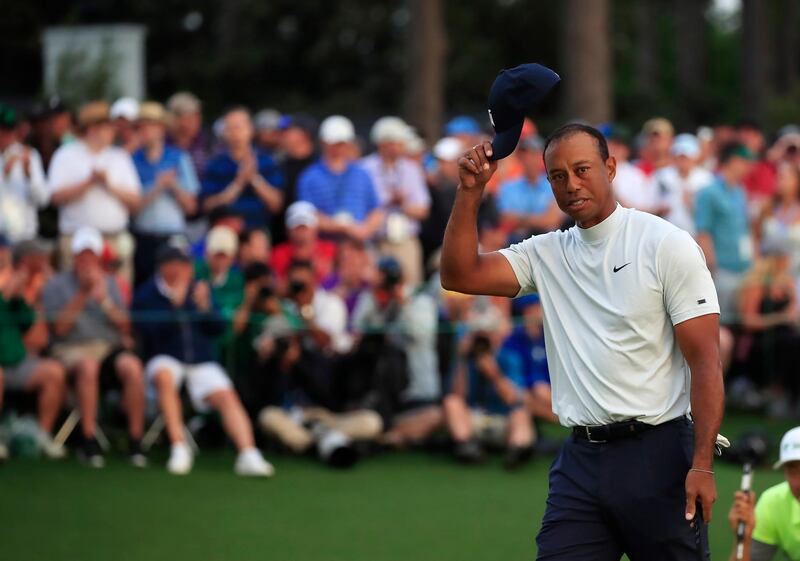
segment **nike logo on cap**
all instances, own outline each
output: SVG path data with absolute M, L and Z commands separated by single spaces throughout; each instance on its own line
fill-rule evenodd
M 619 267 L 614 266 L 613 271 L 615 273 L 627 266 L 632 262 L 629 262 Z

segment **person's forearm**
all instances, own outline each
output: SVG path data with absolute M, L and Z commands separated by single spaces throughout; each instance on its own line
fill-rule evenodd
M 283 195 L 280 190 L 272 186 L 264 178 L 258 178 L 252 182 L 252 185 L 256 194 L 259 198 L 269 210 L 270 212 L 275 213 L 279 212 L 283 203 Z
M 149 206 L 160 196 L 163 191 L 163 189 L 158 186 L 153 186 L 153 188 L 142 197 L 140 203 L 138 210 L 140 211 L 143 210 Z
M 713 242 L 707 233 L 700 233 L 697 237 L 697 242 L 705 256 L 707 266 L 712 273 L 715 272 L 717 265 L 715 252 Z
M 126 334 L 130 333 L 130 320 L 126 311 L 116 306 L 114 302 L 109 297 L 101 303 L 101 308 L 107 317 L 111 322 L 121 333 Z
M 135 213 L 139 208 L 142 200 L 139 194 L 126 189 L 112 186 L 108 186 L 107 189 L 109 193 L 117 199 L 131 212 Z
M 233 182 L 222 191 L 205 199 L 203 206 L 204 210 L 209 211 L 217 207 L 232 204 L 236 199 L 241 190 L 239 185 L 235 182 Z
M 245 301 L 236 309 L 232 323 L 232 330 L 235 335 L 239 335 L 243 333 L 247 327 L 249 323 L 251 315 L 251 305 L 249 302 Z
M 425 220 L 429 214 L 429 206 L 407 205 L 403 207 L 403 213 L 410 218 L 414 220 L 421 221 Z
M 453 208 L 447 224 L 443 241 L 441 259 L 441 283 L 445 289 L 458 291 L 466 287 L 463 279 L 468 279 L 470 274 L 477 269 L 479 260 L 477 219 L 482 197 L 481 190 L 466 190 L 459 186 Z
M 78 315 L 85 305 L 86 300 L 86 296 L 84 292 L 78 292 L 72 300 L 68 304 L 58 315 L 55 320 L 53 329 L 55 334 L 59 337 L 65 336 L 73 327 L 76 321 Z
M 80 197 L 88 191 L 92 184 L 91 179 L 87 179 L 80 182 L 53 192 L 50 198 L 50 202 L 55 206 L 61 206 L 70 202 Z
M 363 228 L 367 235 L 366 238 L 367 240 L 373 237 L 383 224 L 384 212 L 379 209 L 374 209 L 367 217 L 363 224 Z
M 721 362 L 717 353 L 710 353 L 695 364 L 690 364 L 691 370 L 691 400 L 692 416 L 694 423 L 694 455 L 692 467 L 702 469 L 712 469 L 716 438 L 719 431 L 723 415 L 724 405 L 724 391 Z
M 177 186 L 172 189 L 173 196 L 185 215 L 190 216 L 197 212 L 197 197 L 194 195 L 184 190 Z

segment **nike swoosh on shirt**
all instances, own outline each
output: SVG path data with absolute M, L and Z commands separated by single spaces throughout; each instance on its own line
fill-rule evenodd
M 622 269 L 630 264 L 630 262 L 629 262 L 619 267 L 614 266 L 613 271 L 615 273 Z

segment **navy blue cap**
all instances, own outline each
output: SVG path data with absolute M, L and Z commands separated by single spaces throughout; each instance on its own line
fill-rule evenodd
M 489 118 L 495 130 L 496 135 L 492 142 L 492 160 L 498 160 L 506 157 L 514 151 L 518 142 L 526 115 L 534 106 L 542 101 L 553 87 L 561 80 L 558 74 L 546 67 L 535 63 L 527 63 L 500 72 L 492 85 L 488 98 Z

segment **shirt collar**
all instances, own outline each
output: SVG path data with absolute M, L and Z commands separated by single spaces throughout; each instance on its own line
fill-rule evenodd
M 585 242 L 590 243 L 601 241 L 607 238 L 619 228 L 627 211 L 621 205 L 617 204 L 616 208 L 608 217 L 598 224 L 589 228 L 582 228 L 576 225 L 575 228 L 580 239 Z

